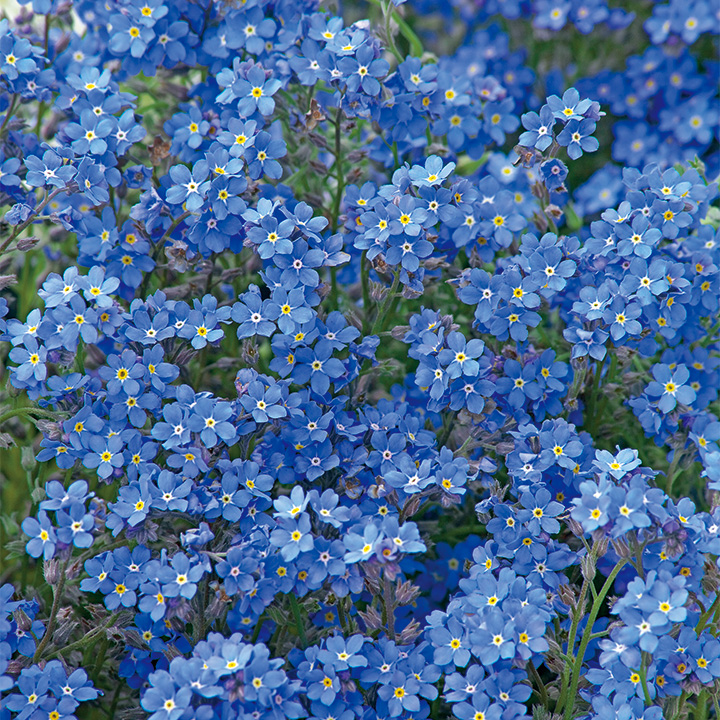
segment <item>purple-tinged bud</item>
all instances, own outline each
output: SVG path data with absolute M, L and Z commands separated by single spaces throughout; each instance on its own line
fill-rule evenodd
M 54 586 L 59 582 L 60 576 L 60 570 L 59 561 L 56 559 L 44 560 L 43 572 L 45 580 L 49 585 Z

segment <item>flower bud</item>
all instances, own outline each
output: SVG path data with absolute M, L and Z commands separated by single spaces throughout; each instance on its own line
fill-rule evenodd
M 595 540 L 595 546 L 596 556 L 599 558 L 604 557 L 607 552 L 609 545 L 609 540 L 605 535 Z
M 554 720 L 549 711 L 541 705 L 535 705 L 533 709 L 533 713 L 532 720 Z
M 622 558 L 627 558 L 631 557 L 632 553 L 627 543 L 623 538 L 611 540 L 612 546 L 617 555 Z
M 584 579 L 590 582 L 593 580 L 596 574 L 596 570 L 595 561 L 592 555 L 585 555 L 581 560 L 581 569 Z
M 38 419 L 36 422 L 37 429 L 41 431 L 46 438 L 53 440 L 59 440 L 62 434 L 62 428 L 61 424 L 47 419 Z
M 537 227 L 540 232 L 544 233 L 547 231 L 549 224 L 547 218 L 539 213 L 534 213 L 532 217 L 533 224 Z
M 34 248 L 38 244 L 40 240 L 38 237 L 33 236 L 25 238 L 20 238 L 17 242 L 17 249 L 23 252 L 27 251 Z
M 414 643 L 421 633 L 422 629 L 420 625 L 417 621 L 413 620 L 407 625 L 397 637 L 397 645 L 406 645 Z
M 550 204 L 545 208 L 545 212 L 547 215 L 555 220 L 559 220 L 562 217 L 563 213 L 562 209 L 558 205 Z
M 398 605 L 408 605 L 415 601 L 420 594 L 420 588 L 414 585 L 409 581 L 402 582 L 398 581 L 396 585 L 395 596 Z
M 323 164 L 313 160 L 309 160 L 308 163 L 314 172 L 320 177 L 325 177 L 327 174 L 327 167 L 323 165 Z
M 73 619 L 74 611 L 72 607 L 66 607 L 59 610 L 57 616 L 57 622 L 53 636 L 53 643 L 59 647 L 63 647 L 69 640 L 72 635 L 78 628 L 78 623 Z
M 358 611 L 358 615 L 361 617 L 366 627 L 366 632 L 369 633 L 373 631 L 380 630 L 383 626 L 381 615 L 376 609 L 370 606 L 364 611 Z
M 403 286 L 401 294 L 402 298 L 410 300 L 416 299 L 422 295 L 422 293 L 412 289 L 410 286 Z M 412 279 L 414 277 L 412 273 L 408 272 L 408 276 Z
M 325 137 L 315 132 L 311 132 L 307 134 L 307 136 L 311 143 L 317 147 L 323 149 L 327 149 L 328 143 Z M 319 166 L 323 169 L 319 171 L 322 176 L 326 175 L 328 170 L 327 166 L 314 160 L 309 161 L 314 170 L 315 166 Z
M 5 670 L 5 674 L 11 677 L 16 678 L 24 668 L 25 664 L 29 664 L 29 660 L 26 658 L 24 663 L 22 659 L 15 659 L 9 661 Z
M 406 501 L 402 509 L 401 514 L 401 518 L 404 520 L 412 517 L 418 510 L 420 506 L 421 500 L 421 496 L 418 494 L 412 494 Z
M 702 586 L 704 591 L 708 596 L 716 593 L 720 587 L 720 570 L 714 562 L 708 561 L 706 560 L 704 564 L 704 575 L 702 581 Z
M 356 183 L 363 175 L 364 171 L 362 167 L 356 166 L 350 170 L 347 176 L 347 181 L 350 183 Z
M 14 611 L 13 616 L 17 625 L 18 629 L 22 630 L 22 631 L 27 633 L 31 628 L 32 622 L 28 615 L 23 611 L 23 610 L 19 609 Z
M 21 448 L 21 464 L 24 470 L 30 471 L 34 469 L 37 463 L 35 456 L 35 452 L 34 448 L 27 446 Z
M 381 592 L 380 566 L 374 563 L 365 563 L 363 567 L 365 584 L 371 594 L 376 595 L 380 595 L 382 591 Z
M 44 576 L 47 583 L 53 586 L 57 584 L 60 578 L 60 572 L 59 561 L 56 559 L 44 560 L 43 570 Z
M 570 607 L 575 607 L 576 601 L 577 600 L 575 591 L 571 586 L 566 584 L 563 584 L 558 587 L 557 591 L 561 601 L 566 605 Z

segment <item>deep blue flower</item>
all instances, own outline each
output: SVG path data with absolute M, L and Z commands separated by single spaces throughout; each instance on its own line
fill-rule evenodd
M 568 173 L 568 169 L 561 160 L 555 158 L 543 162 L 540 166 L 540 170 L 546 187 L 550 190 L 559 190 L 563 185 Z
M 554 139 L 553 130 L 556 120 L 552 110 L 548 105 L 544 105 L 541 109 L 539 115 L 534 112 L 525 113 L 521 118 L 523 126 L 527 131 L 520 135 L 519 144 L 526 147 L 533 147 L 542 152 L 549 148 Z
M 572 159 L 575 160 L 582 156 L 583 152 L 595 152 L 599 147 L 599 143 L 597 139 L 591 136 L 597 124 L 592 120 L 587 118 L 582 120 L 571 120 L 561 132 L 557 139 L 560 145 L 567 147 L 568 156 Z

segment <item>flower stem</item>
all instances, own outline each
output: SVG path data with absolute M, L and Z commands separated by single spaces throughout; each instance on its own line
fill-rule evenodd
M 383 597 L 387 621 L 388 637 L 394 642 L 396 638 L 395 631 L 395 621 L 394 614 L 395 608 L 392 584 L 386 571 L 384 574 L 384 588 Z
M 538 689 L 543 707 L 548 710 L 549 704 L 549 700 L 545 686 L 531 658 L 527 664 L 527 668 Z
M 305 649 L 308 645 L 306 636 L 305 634 L 303 622 L 298 603 L 294 593 L 289 593 L 290 605 L 295 619 L 296 625 L 302 648 Z
M 696 634 L 699 636 L 707 624 L 710 618 L 720 605 L 720 592 L 716 592 L 715 598 L 708 610 L 702 613 L 696 627 Z
M 49 642 L 53 634 L 66 579 L 66 571 L 71 558 L 68 558 L 62 565 L 58 583 L 53 592 L 53 602 L 45 633 L 33 656 L 33 663 L 37 663 L 42 656 L 42 653 Z
M 666 476 L 666 484 L 665 491 L 668 496 L 672 498 L 672 489 L 678 464 L 683 454 L 683 448 L 678 448 L 673 451 L 673 457 Z
M 592 630 L 604 600 L 611 588 L 618 574 L 628 561 L 626 558 L 621 558 L 607 578 L 592 606 L 581 641 L 577 656 L 573 664 L 571 685 L 565 706 L 563 720 L 571 720 L 574 712 L 574 703 L 577 693 L 584 657 L 592 634 Z
M 375 335 L 381 328 L 386 319 L 385 315 L 396 292 L 399 284 L 399 278 L 400 274 L 399 270 L 396 269 L 393 283 L 381 305 L 379 306 L 375 321 L 372 327 L 370 334 Z
M 574 659 L 574 649 L 578 626 L 581 618 L 590 581 L 584 579 L 579 599 L 574 611 L 570 631 L 568 636 L 567 651 L 567 657 Z M 567 690 L 571 675 L 571 663 L 567 663 L 563 669 L 561 689 L 555 711 L 556 714 L 560 712 L 566 700 Z
M 14 114 L 17 104 L 18 94 L 14 94 L 11 99 L 11 101 L 4 119 L 2 124 L 0 127 L 0 133 L 1 135 L 8 123 Z
M 397 10 L 390 6 L 389 0 L 386 5 L 380 0 L 369 0 L 370 3 L 382 9 L 385 16 L 392 17 L 396 23 L 401 34 L 408 43 L 410 50 L 410 54 L 416 57 L 421 57 L 424 50 L 422 43 L 418 37 L 406 21 L 402 18 Z M 404 59 L 398 51 L 392 39 L 388 36 L 388 41 L 392 45 L 391 50 L 401 63 Z
M 367 251 L 363 250 L 360 261 L 360 267 L 363 305 L 363 335 L 367 335 L 369 327 L 368 324 L 368 315 L 371 302 L 370 300 L 369 285 L 369 263 L 367 259 Z
M 39 408 L 26 406 L 9 410 L 1 415 L 0 416 L 0 424 L 13 417 L 20 415 L 31 414 L 35 414 L 43 418 L 57 421 L 58 419 L 57 414 Z

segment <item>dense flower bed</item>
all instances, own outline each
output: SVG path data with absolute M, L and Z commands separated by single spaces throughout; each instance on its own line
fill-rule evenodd
M 349 3 L 342 8 L 309 1 L 28 0 L 18 16 L 0 21 L 0 357 L 4 362 L 0 414 L 0 720 L 67 720 L 71 718 L 402 720 L 640 719 L 720 717 L 720 528 L 718 100 L 717 7 L 707 0 L 634 1 L 610 8 L 604 0 L 515 0 Z

